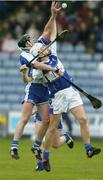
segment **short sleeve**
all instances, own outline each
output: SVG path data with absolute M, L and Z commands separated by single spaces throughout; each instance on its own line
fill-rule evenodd
M 40 38 L 39 36 L 39 38 L 37 42 L 38 42 L 44 45 L 48 45 L 51 41 L 48 39 L 46 39 L 41 36 Z

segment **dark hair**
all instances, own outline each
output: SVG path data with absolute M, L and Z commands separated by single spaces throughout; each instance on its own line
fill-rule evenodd
M 25 34 L 25 36 L 24 34 L 18 42 L 18 46 L 21 48 L 25 48 L 27 40 L 28 41 L 30 41 L 30 36 L 27 34 Z

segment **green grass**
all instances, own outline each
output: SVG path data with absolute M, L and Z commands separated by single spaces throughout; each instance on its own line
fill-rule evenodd
M 90 159 L 86 158 L 84 147 L 81 141 L 79 141 L 75 140 L 75 145 L 73 149 L 72 150 L 68 149 L 66 145 L 56 150 L 52 149 L 51 152 L 51 159 L 50 157 L 52 167 L 52 171 L 48 173 L 44 171 L 40 172 L 32 172 L 33 167 L 35 167 L 36 163 L 32 153 L 31 154 L 30 149 L 33 143 L 30 141 L 26 139 L 22 139 L 20 143 L 20 151 L 19 149 L 20 155 L 20 160 L 15 160 L 10 158 L 9 152 L 11 141 L 11 139 L 6 139 L 4 140 L 0 140 L 0 180 L 103 180 L 103 153 Z M 93 145 L 96 146 L 101 147 L 103 150 L 103 145 L 101 141 L 93 141 Z

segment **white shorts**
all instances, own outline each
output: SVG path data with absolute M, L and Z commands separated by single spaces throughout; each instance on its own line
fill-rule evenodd
M 73 108 L 83 104 L 83 102 L 79 94 L 80 93 L 76 91 L 73 87 L 69 87 L 69 88 L 64 89 L 56 93 L 54 99 L 53 97 L 52 102 L 53 114 L 58 114 L 63 112 L 67 112 L 67 110 L 69 110 Z

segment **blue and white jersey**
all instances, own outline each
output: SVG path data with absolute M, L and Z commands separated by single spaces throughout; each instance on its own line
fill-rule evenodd
M 38 104 L 48 103 L 49 95 L 48 87 L 43 84 L 41 80 L 40 82 L 35 81 L 35 78 L 34 80 L 27 84 L 25 90 L 25 94 L 26 92 L 24 99 L 24 101 L 32 103 L 33 105 Z M 32 67 L 29 62 L 34 58 L 32 54 L 30 52 L 22 51 L 22 53 L 20 55 L 20 61 L 21 65 L 22 65 L 26 64 L 29 68 L 29 73 L 28 75 L 32 77 L 32 71 L 33 73 L 32 69 L 33 71 Z M 38 70 L 33 69 L 36 71 L 37 75 L 38 74 Z M 41 77 L 42 73 L 41 74 L 39 80 L 40 78 L 42 79 L 42 77 Z
M 20 55 L 20 61 L 21 65 L 26 64 L 28 67 L 28 64 L 30 69 L 31 65 L 29 63 L 34 57 L 28 50 L 28 52 L 23 50 Z M 48 40 L 46 40 L 42 37 L 40 37 L 37 41 L 37 42 L 42 44 L 45 45 L 49 44 L 51 42 Z
M 44 79 L 48 81 L 47 84 L 48 82 L 49 89 L 51 93 L 51 97 L 57 92 L 60 90 L 62 90 L 71 86 L 71 84 L 69 84 L 66 80 L 61 77 L 60 77 L 54 72 L 51 71 L 46 73 L 45 72 Z M 66 72 L 64 67 L 63 65 L 57 56 L 57 53 L 56 42 L 51 46 L 50 51 L 51 49 L 51 54 L 48 59 L 48 60 L 44 62 L 46 64 L 52 67 L 56 67 L 60 69 L 61 69 L 62 72 L 64 72 L 64 75 L 67 79 L 72 80 L 72 77 Z M 46 43 L 41 41 L 41 43 L 47 45 L 48 42 L 46 42 Z M 40 41 L 39 42 L 40 44 Z
M 33 48 L 33 46 L 30 50 L 30 52 L 28 51 L 29 52 L 25 51 L 22 51 L 21 55 L 20 53 L 20 61 L 21 65 L 22 65 L 26 64 L 29 68 L 29 74 L 28 75 L 34 79 L 30 82 L 33 83 L 37 83 L 42 84 L 47 83 L 47 81 L 44 77 L 42 71 L 38 70 L 39 69 L 32 68 L 31 64 L 29 63 L 34 57 L 31 52 L 31 51 Z M 41 45 L 46 45 L 50 43 L 50 40 L 47 40 L 45 39 L 41 36 L 37 41 L 37 42 L 43 44 Z M 37 60 L 36 58 L 33 62 Z M 52 49 L 53 51 L 53 48 Z
M 45 74 L 45 76 L 48 80 L 48 83 L 49 89 L 51 93 L 51 98 L 52 96 L 53 95 L 60 90 L 62 90 L 71 86 L 71 84 L 69 83 L 63 78 L 57 75 L 57 74 L 53 72 L 49 72 Z M 64 75 L 67 79 L 72 80 L 72 77 L 66 72 L 64 67 L 63 65 L 56 55 L 51 55 L 48 60 L 49 61 L 47 61 L 44 63 L 52 67 L 58 67 L 63 73 L 64 71 Z

